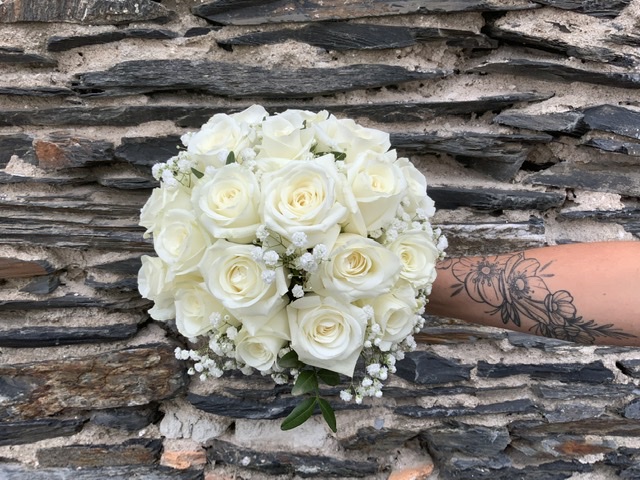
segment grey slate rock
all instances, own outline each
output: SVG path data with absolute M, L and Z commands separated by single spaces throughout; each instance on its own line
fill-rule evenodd
M 578 398 L 606 398 L 613 399 L 632 395 L 636 387 L 633 385 L 613 384 L 602 385 L 571 383 L 573 384 L 552 385 L 536 384 L 531 386 L 533 391 L 539 398 L 554 400 L 568 400 Z
M 562 404 L 552 410 L 546 410 L 543 414 L 546 419 L 551 423 L 567 422 L 601 417 L 605 412 L 604 407 L 597 407 L 582 403 L 573 403 L 571 404 Z
M 22 465 L 8 464 L 0 464 L 0 477 L 4 480 L 94 480 L 98 479 L 105 480 L 204 480 L 204 472 L 200 470 L 187 469 L 183 470 L 157 465 L 150 466 L 145 465 L 87 468 L 43 468 L 33 469 Z
M 121 145 L 116 148 L 114 154 L 116 159 L 128 162 L 134 165 L 150 168 L 155 164 L 159 162 L 163 162 L 176 155 L 179 151 L 178 147 L 182 145 L 180 136 L 170 135 L 171 136 L 153 137 L 126 137 L 122 139 Z
M 285 29 L 266 32 L 256 32 L 218 41 L 218 45 L 229 50 L 234 46 L 241 45 L 258 45 L 282 43 L 291 40 L 305 43 L 328 50 L 370 50 L 402 48 L 414 45 L 418 43 L 438 40 L 445 41 L 447 45 L 468 48 L 495 48 L 498 44 L 485 36 L 469 31 L 435 28 L 410 28 L 398 26 L 367 24 L 359 24 L 343 22 L 324 22 L 309 24 L 297 29 Z
M 0 312 L 5 311 L 59 308 L 69 308 L 90 307 L 123 310 L 148 306 L 149 302 L 134 294 L 125 293 L 118 295 L 112 294 L 107 297 L 103 297 L 97 296 L 93 297 L 70 293 L 57 297 L 33 300 L 0 300 Z
M 455 421 L 451 426 L 437 426 L 420 431 L 420 438 L 427 442 L 429 452 L 437 458 L 446 459 L 454 455 L 465 455 L 470 457 L 491 458 L 504 451 L 511 441 L 507 427 L 487 427 L 479 425 L 470 425 Z
M 67 97 L 77 95 L 71 90 L 64 87 L 53 87 L 45 86 L 28 88 L 5 86 L 0 86 L 0 95 L 28 97 Z
M 623 360 L 618 360 L 616 363 L 617 368 L 619 368 L 624 374 L 633 378 L 640 378 L 640 359 L 625 359 Z
M 186 398 L 193 406 L 208 413 L 235 418 L 260 419 L 271 419 L 282 418 L 288 415 L 293 408 L 299 403 L 300 399 L 295 397 L 279 397 L 268 402 L 213 394 L 207 395 L 201 395 L 189 393 Z
M 617 153 L 625 155 L 640 157 L 640 143 L 603 138 L 591 138 L 582 143 L 582 145 L 595 148 L 607 152 Z
M 65 419 L 51 418 L 42 418 L 20 421 L 0 421 L 0 446 L 27 444 L 46 439 L 64 436 L 70 436 L 79 432 L 82 428 L 86 420 L 83 418 Z M 2 472 L 2 465 L 0 462 L 0 478 L 6 478 L 1 476 Z M 0 383 L 0 388 L 2 387 L 2 383 Z
M 4 168 L 14 154 L 21 157 L 31 149 L 32 145 L 33 139 L 30 135 L 18 133 L 19 134 L 14 134 L 0 135 L 0 168 Z
M 295 70 L 282 70 L 229 63 L 198 60 L 136 60 L 120 63 L 105 71 L 90 72 L 78 74 L 71 87 L 83 96 L 128 95 L 153 92 L 186 90 L 236 98 L 251 97 L 274 98 L 305 98 L 339 92 L 401 84 L 409 81 L 434 79 L 446 76 L 448 72 L 442 70 L 422 71 L 412 71 L 401 67 L 382 64 L 364 64 L 333 68 L 302 68 Z
M 477 415 L 509 414 L 520 413 L 529 413 L 537 411 L 536 405 L 530 399 L 519 399 L 515 400 L 502 402 L 491 404 L 480 405 L 473 407 L 466 407 L 461 405 L 448 407 L 423 407 L 412 405 L 400 406 L 394 409 L 395 414 L 403 415 L 415 418 L 444 418 L 460 416 Z
M 92 35 L 62 36 L 52 36 L 47 41 L 47 50 L 55 52 L 65 51 L 85 46 L 104 44 L 118 41 L 128 38 L 157 39 L 169 39 L 178 37 L 177 33 L 170 30 L 160 29 L 139 28 L 137 29 L 128 29 L 97 33 Z
M 132 324 L 116 324 L 97 327 L 49 327 L 43 326 L 14 328 L 6 330 L 0 330 L 0 347 L 21 348 L 38 348 L 65 345 L 83 344 L 125 340 L 133 337 L 138 331 L 140 325 Z
M 326 456 L 298 454 L 285 451 L 266 452 L 240 447 L 225 441 L 214 439 L 209 442 L 207 450 L 207 456 L 210 461 L 231 465 L 256 471 L 262 474 L 273 475 L 296 475 L 303 478 L 326 478 L 333 477 L 340 478 L 351 477 L 364 478 L 378 473 L 378 463 L 373 460 L 362 461 L 342 460 Z
M 552 338 L 544 337 L 518 332 L 507 332 L 507 338 L 510 344 L 518 347 L 533 348 L 539 348 L 547 351 L 562 347 L 573 345 L 569 342 Z
M 268 23 L 332 21 L 375 16 L 444 13 L 467 11 L 499 11 L 529 9 L 538 6 L 531 2 L 525 1 L 506 2 L 481 0 L 434 0 L 417 2 L 409 0 L 399 0 L 392 2 L 381 0 L 372 0 L 365 2 L 346 3 L 342 0 L 309 0 L 302 3 L 288 0 L 277 0 L 266 2 L 256 0 L 219 0 L 196 6 L 191 10 L 195 15 L 205 18 L 214 24 L 233 25 L 256 25 Z
M 417 351 L 407 353 L 404 359 L 398 362 L 396 366 L 397 370 L 396 375 L 406 380 L 419 385 L 428 385 L 439 384 L 469 380 L 472 367 L 471 365 L 460 365 L 460 364 L 426 351 Z
M 604 366 L 601 360 L 585 364 L 576 363 L 560 364 L 491 364 L 484 361 L 479 361 L 477 368 L 477 375 L 481 378 L 503 378 L 515 375 L 529 375 L 532 379 L 541 380 L 556 380 L 566 382 L 603 383 L 611 382 L 614 378 L 613 372 Z
M 133 407 L 125 407 L 113 409 L 98 410 L 91 413 L 90 418 L 91 423 L 110 428 L 119 429 L 131 432 L 138 431 L 150 424 L 158 421 L 161 417 L 157 404 L 150 404 Z
M 122 260 L 114 261 L 92 266 L 91 268 L 117 274 L 130 275 L 137 275 L 142 265 L 140 255 Z
M 401 448 L 406 442 L 416 436 L 415 432 L 400 429 L 388 428 L 362 427 L 355 434 L 339 441 L 341 447 L 347 450 L 359 450 L 387 452 L 397 448 Z
M 43 2 L 39 0 L 5 0 L 0 6 L 0 23 L 31 22 L 64 22 L 97 25 L 119 24 L 134 22 L 165 22 L 170 19 L 172 12 L 153 0 L 95 0 L 88 4 L 83 0 L 54 0 Z
M 552 133 L 559 133 L 577 136 L 583 135 L 588 129 L 587 125 L 583 121 L 583 113 L 579 111 L 558 112 L 543 114 L 530 114 L 519 112 L 516 110 L 502 112 L 493 119 L 494 123 L 532 130 L 541 131 Z
M 587 163 L 572 163 L 562 162 L 540 172 L 533 174 L 523 180 L 527 183 L 557 187 L 576 188 L 589 190 L 616 193 L 627 196 L 640 196 L 640 173 L 635 165 L 616 164 L 615 169 L 608 165 L 595 162 Z
M 598 17 L 611 18 L 618 16 L 621 12 L 630 2 L 630 0 L 600 0 L 596 2 L 586 2 L 582 0 L 535 0 L 536 3 L 566 10 L 571 10 L 576 12 Z
M 185 32 L 183 36 L 187 38 L 206 35 L 214 31 L 220 30 L 223 27 L 217 26 L 209 26 L 207 27 L 194 27 L 190 28 Z
M 60 284 L 59 275 L 48 275 L 44 276 L 36 277 L 24 287 L 20 289 L 21 292 L 25 292 L 35 294 L 42 295 L 51 293 L 57 289 Z
M 448 186 L 429 186 L 428 191 L 429 196 L 435 201 L 437 209 L 455 209 L 461 207 L 468 207 L 483 210 L 495 211 L 500 210 L 526 210 L 533 209 L 541 211 L 559 207 L 564 203 L 565 195 L 558 192 L 545 192 L 522 190 L 501 190 L 493 188 L 467 188 Z
M 455 470 L 445 469 L 445 480 L 451 480 L 547 480 L 564 480 L 573 476 L 574 474 L 592 472 L 594 467 L 589 464 L 584 464 L 578 461 L 557 461 L 537 465 L 527 466 L 523 468 L 509 467 L 504 468 L 490 469 L 484 466 L 462 470 Z
M 57 62 L 55 59 L 37 54 L 30 53 L 26 53 L 21 48 L 11 47 L 0 47 L 0 64 L 9 64 L 20 65 L 30 67 L 53 67 L 57 66 Z M 2 10 L 3 6 L 0 3 L 0 23 L 2 23 Z
M 593 130 L 601 130 L 640 140 L 640 111 L 625 108 L 613 105 L 601 105 L 584 109 L 584 122 Z
M 603 72 L 571 67 L 555 62 L 513 58 L 507 60 L 491 61 L 469 69 L 467 73 L 496 73 L 500 74 L 524 76 L 559 82 L 581 82 L 623 88 L 635 89 L 640 88 L 640 73 L 631 72 Z
M 623 414 L 625 418 L 633 419 L 636 420 L 640 419 L 640 399 L 636 399 L 624 406 L 624 412 Z

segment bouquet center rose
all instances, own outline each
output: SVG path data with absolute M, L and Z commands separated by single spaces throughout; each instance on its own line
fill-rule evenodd
M 395 362 L 416 347 L 412 334 L 422 329 L 424 308 L 436 275 L 435 263 L 445 255 L 446 239 L 429 221 L 435 211 L 424 174 L 390 148 L 389 134 L 326 113 L 292 110 L 272 115 L 257 104 L 239 113 L 214 115 L 198 132 L 183 135 L 184 148 L 174 158 L 153 166 L 153 175 L 160 182 L 141 211 L 140 224 L 146 228 L 145 236 L 152 236 L 157 257 L 143 256 L 139 279 L 139 293 L 155 302 L 149 313 L 153 319 L 174 322 L 192 348 L 176 349 L 176 357 L 193 362 L 188 372 L 205 380 L 222 376 L 225 371 L 237 369 L 248 375 L 256 371 L 271 377 L 276 384 L 291 384 L 293 395 L 308 394 L 281 424 L 283 429 L 294 428 L 310 418 L 317 406 L 331 429 L 336 432 L 336 418 L 331 404 L 320 396 L 320 384 L 348 384 L 340 393 L 341 400 L 361 403 L 365 397 L 380 397 L 387 374 L 395 372 Z

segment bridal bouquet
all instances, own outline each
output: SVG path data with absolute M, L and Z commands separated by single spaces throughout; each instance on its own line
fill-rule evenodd
M 320 112 L 289 110 L 270 116 L 262 106 L 255 105 L 239 113 L 214 115 L 199 131 L 182 136 L 184 147 L 174 158 L 153 167 L 153 176 L 161 182 L 141 211 L 140 224 L 152 238 L 157 257 L 143 256 L 139 279 L 139 293 L 155 302 L 149 313 L 156 320 L 175 320 L 177 329 L 192 344 L 190 349 L 176 349 L 176 357 L 193 362 L 188 372 L 205 380 L 237 368 L 247 375 L 255 371 L 270 376 L 276 384 L 291 384 L 293 395 L 308 394 L 282 423 L 283 430 L 301 425 L 318 408 L 333 432 L 337 429 L 333 408 L 320 394 L 320 384 L 349 384 L 340 393 L 341 400 L 361 403 L 365 396 L 381 397 L 384 379 L 395 370 L 395 363 L 416 346 L 412 334 L 423 326 L 422 314 L 436 274 L 435 262 L 444 256 L 446 240 L 428 221 L 434 212 L 433 201 L 427 196 L 425 177 L 405 158 L 399 158 L 390 147 L 389 134 Z

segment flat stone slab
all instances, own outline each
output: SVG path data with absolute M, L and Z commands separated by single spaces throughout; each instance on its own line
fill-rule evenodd
M 449 73 L 443 70 L 409 70 L 402 67 L 382 64 L 364 64 L 333 68 L 303 68 L 295 70 L 271 69 L 230 63 L 189 60 L 135 60 L 117 64 L 108 70 L 78 74 L 71 87 L 82 96 L 129 95 L 162 91 L 186 90 L 236 98 L 251 97 L 274 98 L 297 98 L 392 85 L 418 80 L 442 78 Z
M 495 211 L 500 210 L 526 210 L 533 209 L 541 211 L 559 207 L 564 203 L 565 195 L 559 192 L 545 192 L 525 190 L 504 190 L 493 188 L 466 188 L 451 186 L 430 186 L 427 193 L 435 202 L 437 208 L 446 209 L 455 209 L 461 207 L 468 207 L 483 210 Z
M 28 420 L 10 421 L 0 421 L 0 446 L 27 444 L 46 439 L 73 435 L 81 431 L 87 419 L 82 417 L 69 419 L 57 418 L 45 418 Z M 0 377 L 0 393 L 4 396 L 9 396 L 21 393 L 24 382 L 20 379 L 7 379 Z M 2 471 L 2 463 L 0 463 L 0 478 L 7 478 L 1 477 Z M 3 415 L 0 416 L 4 420 Z
M 178 33 L 170 30 L 160 29 L 139 28 L 137 29 L 129 29 L 106 32 L 90 35 L 60 36 L 52 36 L 47 41 L 47 50 L 54 52 L 66 51 L 83 46 L 105 44 L 115 42 L 129 38 L 156 39 L 164 40 L 179 37 Z
M 57 66 L 57 62 L 55 59 L 37 54 L 29 53 L 25 53 L 23 49 L 15 47 L 0 47 L 0 64 L 13 64 L 31 67 L 53 67 Z M 0 24 L 2 21 L 2 6 L 0 3 Z

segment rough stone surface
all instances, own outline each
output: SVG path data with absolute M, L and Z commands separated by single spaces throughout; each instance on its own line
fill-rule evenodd
M 0 422 L 0 446 L 26 444 L 45 439 L 63 436 L 70 436 L 80 431 L 85 423 L 85 419 L 81 418 L 59 419 L 61 418 L 44 418 L 40 419 L 19 421 L 4 421 Z M 7 391 L 11 394 L 21 389 L 20 380 L 13 382 L 0 378 L 0 388 L 4 396 Z
M 554 379 L 567 382 L 602 383 L 610 381 L 614 378 L 612 371 L 605 367 L 601 361 L 584 364 L 577 363 L 571 364 L 547 364 L 543 365 L 531 364 L 516 364 L 512 365 L 500 364 L 492 364 L 483 361 L 478 363 L 477 375 L 481 377 L 494 378 L 502 378 L 514 375 L 529 375 L 535 379 Z
M 417 384 L 438 384 L 468 380 L 470 377 L 471 365 L 461 365 L 439 356 L 425 351 L 409 352 L 404 359 L 397 363 L 397 375 L 402 378 Z

